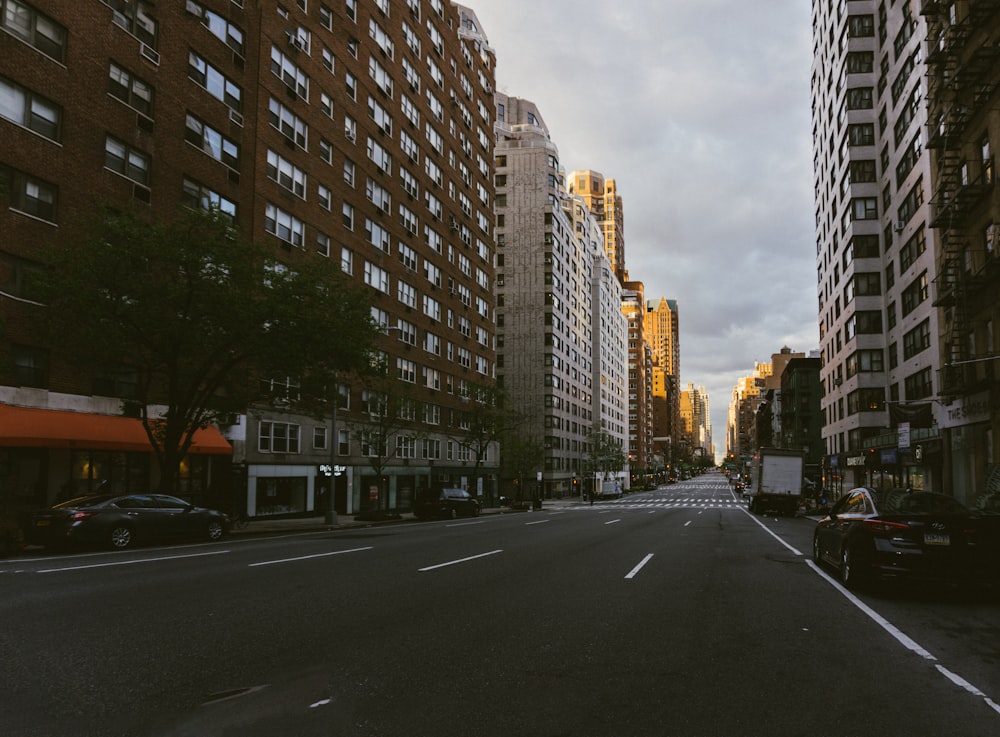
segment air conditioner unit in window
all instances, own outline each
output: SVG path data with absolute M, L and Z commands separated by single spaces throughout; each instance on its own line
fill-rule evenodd
M 902 221 L 896 221 L 894 225 L 894 228 L 895 232 L 899 233 L 903 231 L 906 224 Z
M 141 43 L 140 48 L 140 55 L 144 58 L 156 65 L 158 65 L 161 57 L 157 51 L 145 43 Z
M 288 33 L 288 43 L 290 47 L 294 50 L 299 51 L 303 50 L 305 46 L 304 42 L 298 35 L 293 33 Z

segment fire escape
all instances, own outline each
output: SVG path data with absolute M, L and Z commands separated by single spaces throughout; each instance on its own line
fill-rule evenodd
M 990 284 L 996 285 L 996 275 L 989 276 L 999 263 L 996 250 L 1000 242 L 1000 223 L 983 229 L 982 213 L 994 189 L 995 175 L 991 156 L 980 156 L 983 120 L 996 91 L 1000 52 L 995 33 L 982 33 L 984 26 L 997 24 L 990 17 L 1000 9 L 995 1 L 976 0 L 960 3 L 923 0 L 920 10 L 927 22 L 928 114 L 927 146 L 932 152 L 933 172 L 932 219 L 930 226 L 938 231 L 938 248 L 935 305 L 942 308 L 942 376 L 939 384 L 941 396 L 958 396 L 979 390 L 984 366 L 977 371 L 970 338 L 977 301 Z

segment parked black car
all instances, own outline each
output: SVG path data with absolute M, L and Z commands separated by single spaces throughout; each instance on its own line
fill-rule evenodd
M 422 519 L 437 517 L 455 518 L 461 516 L 478 516 L 480 512 L 480 502 L 464 490 L 459 488 L 444 488 L 437 492 L 429 492 L 419 495 L 414 504 L 413 510 L 416 517 Z
M 813 557 L 816 562 L 830 565 L 837 570 L 841 581 L 850 588 L 883 579 L 913 579 L 953 583 L 1000 584 L 1000 517 L 975 513 L 951 497 L 940 493 L 910 491 L 905 489 L 878 491 L 867 488 L 855 488 L 842 497 L 818 523 L 814 533 Z
M 26 542 L 52 547 L 64 547 L 74 544 L 94 544 L 123 550 L 135 543 L 187 539 L 219 540 L 226 534 L 229 528 L 227 515 L 219 511 L 195 506 L 177 497 L 160 494 L 105 495 L 84 496 L 59 503 L 47 509 L 36 511 L 30 517 L 25 532 Z

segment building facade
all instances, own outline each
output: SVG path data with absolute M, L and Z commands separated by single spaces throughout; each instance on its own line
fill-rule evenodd
M 946 461 L 945 482 L 966 503 L 975 504 L 981 495 L 1000 492 L 1000 365 L 997 350 L 1000 332 L 1000 189 L 996 185 L 995 153 L 1000 137 L 1000 10 L 994 2 L 922 2 L 921 11 L 927 24 L 928 114 L 927 139 L 934 184 L 931 200 L 933 219 L 929 225 L 937 235 L 935 305 L 941 310 L 937 334 L 941 371 L 938 390 L 944 411 L 940 417 Z
M 584 474 L 589 435 L 597 417 L 594 356 L 594 303 L 595 257 L 600 251 L 595 223 L 580 200 L 568 194 L 558 152 L 537 107 L 529 101 L 497 93 L 496 150 L 498 380 L 523 424 L 517 435 L 539 446 L 538 465 L 530 469 L 538 486 L 530 494 L 553 496 L 574 494 L 574 481 Z
M 600 224 L 603 235 L 604 248 L 615 275 L 620 281 L 625 282 L 625 255 L 623 202 L 614 179 L 607 179 L 600 173 L 589 170 L 577 170 L 570 173 L 567 179 L 570 193 L 579 196 L 593 216 Z
M 498 446 L 475 453 L 469 414 L 495 381 L 493 121 L 494 54 L 472 10 L 440 0 L 356 3 L 190 0 L 182 3 L 112 0 L 5 0 L 0 29 L 2 109 L 0 167 L 9 196 L 0 215 L 4 341 L 17 367 L 0 380 L 3 407 L 104 417 L 120 414 L 117 391 L 75 373 L 52 347 L 18 331 L 26 312 L 45 309 L 26 296 L 24 274 L 39 267 L 33 245 L 75 237 L 75 216 L 103 201 L 163 219 L 180 207 L 215 207 L 231 217 L 244 239 L 269 242 L 281 260 L 338 259 L 343 270 L 371 293 L 372 315 L 387 331 L 379 347 L 392 383 L 377 402 L 372 389 L 344 380 L 337 426 L 295 408 L 295 379 L 279 378 L 287 404 L 267 402 L 249 408 L 224 427 L 226 447 L 206 441 L 206 455 L 223 454 L 226 465 L 213 473 L 204 462 L 192 471 L 185 493 L 198 498 L 211 484 L 230 484 L 252 515 L 297 514 L 321 509 L 321 493 L 334 481 L 336 506 L 345 513 L 379 506 L 405 509 L 422 486 L 461 485 L 486 496 L 496 477 Z M 101 451 L 95 437 L 77 437 L 73 454 L 41 437 L 32 449 L 5 442 L 7 485 L 43 504 L 68 480 L 85 489 L 107 482 L 120 489 L 140 488 L 148 455 L 122 446 Z M 381 452 L 361 439 L 389 394 L 400 399 L 404 419 Z
M 932 225 L 932 167 L 926 144 L 927 100 L 927 27 L 916 3 L 890 3 L 856 0 L 844 3 L 813 2 L 814 59 L 812 85 L 816 247 L 823 387 L 825 465 L 847 487 L 877 482 L 936 490 L 943 488 L 944 455 L 939 431 L 946 412 L 939 399 L 941 355 L 933 346 L 941 329 L 930 286 L 940 277 L 934 255 L 938 250 L 938 236 Z M 902 435 L 895 411 L 925 410 L 927 426 Z

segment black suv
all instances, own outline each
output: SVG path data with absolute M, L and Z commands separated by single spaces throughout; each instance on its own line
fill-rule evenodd
M 480 512 L 480 502 L 463 489 L 455 488 L 445 488 L 437 492 L 425 492 L 419 495 L 414 504 L 414 514 L 419 519 L 423 519 L 435 517 L 457 518 L 459 516 L 478 516 Z

